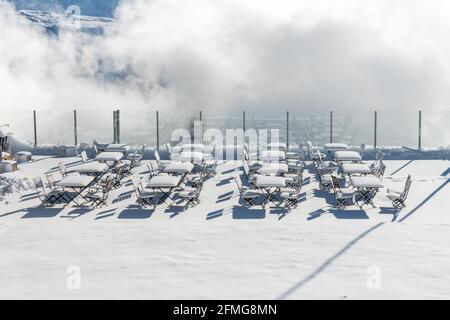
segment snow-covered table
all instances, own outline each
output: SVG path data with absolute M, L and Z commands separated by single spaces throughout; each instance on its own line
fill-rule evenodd
M 374 176 L 351 176 L 350 179 L 351 184 L 358 190 L 361 195 L 356 201 L 363 200 L 363 204 L 359 207 L 361 207 L 366 204 L 370 204 L 374 207 L 376 207 L 372 200 L 378 191 L 378 189 L 385 187 L 378 178 Z
M 344 163 L 346 164 L 342 164 L 341 169 L 342 173 L 350 175 L 355 174 L 369 174 L 372 172 L 367 164 L 359 163 Z
M 123 144 L 117 143 L 115 144 L 110 144 L 105 147 L 104 151 L 107 152 L 120 152 L 124 154 L 128 153 L 129 149 L 130 151 L 130 146 L 126 144 Z
M 77 172 L 81 174 L 88 175 L 97 176 L 102 174 L 108 171 L 109 167 L 106 163 L 101 163 L 96 161 L 92 161 L 92 162 L 85 163 L 75 167 L 72 171 Z
M 205 145 L 203 144 L 183 144 L 181 148 L 183 152 L 184 151 L 202 152 L 205 150 Z
M 90 186 L 94 180 L 94 177 L 86 176 L 80 176 L 72 175 L 66 177 L 59 181 L 54 185 L 64 188 L 65 192 L 62 192 L 58 199 L 70 194 L 66 189 L 70 189 L 74 191 L 76 195 L 69 197 L 68 203 L 74 201 L 78 205 L 80 205 L 76 202 L 76 198 L 79 196 L 83 197 L 83 199 L 86 200 L 81 193 Z
M 182 180 L 181 176 L 153 176 L 147 184 L 147 188 L 151 189 L 158 190 L 163 194 L 158 200 L 158 204 L 162 204 L 163 202 L 167 204 L 166 199 L 170 199 L 170 195 L 175 188 L 179 187 Z
M 324 149 L 327 151 L 332 152 L 346 150 L 348 149 L 348 145 L 343 143 L 325 143 L 324 145 Z
M 102 152 L 96 156 L 95 160 L 100 162 L 104 162 L 107 164 L 108 164 L 109 168 L 113 168 L 124 156 L 124 154 L 120 152 Z M 110 165 L 109 166 L 108 162 L 112 162 L 114 164 Z
M 287 164 L 277 163 L 265 163 L 256 171 L 260 174 L 265 175 L 270 175 L 283 174 L 288 172 L 288 166 Z
M 178 163 L 180 162 L 172 162 L 174 163 L 169 163 L 169 164 L 165 166 L 163 171 L 167 173 L 178 174 L 186 174 L 191 173 L 194 167 L 194 165 L 192 163 L 188 162 Z
M 203 162 L 203 153 L 198 151 L 184 151 L 180 153 L 179 160 L 184 161 L 188 161 L 201 162 L 199 163 Z
M 346 161 L 357 162 L 361 161 L 361 156 L 358 152 L 354 151 L 343 150 L 339 151 L 334 152 L 334 156 L 335 160 L 341 162 Z
M 285 187 L 286 185 L 285 178 L 281 177 L 273 176 L 262 176 L 258 175 L 255 182 L 255 186 L 260 189 L 264 191 L 266 194 L 265 198 L 262 203 L 263 209 L 267 203 L 271 202 L 278 205 L 275 201 L 279 192 L 280 188 Z
M 271 161 L 283 161 L 286 159 L 286 155 L 284 151 L 278 150 L 266 150 L 261 152 L 261 160 L 270 162 Z

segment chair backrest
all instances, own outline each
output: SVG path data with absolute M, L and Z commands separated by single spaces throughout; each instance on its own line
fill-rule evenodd
M 46 178 L 49 186 L 52 188 L 55 186 L 55 182 L 52 174 L 50 173 L 48 174 L 46 174 Z
M 140 154 L 136 153 L 131 157 L 130 165 L 130 169 L 138 165 L 139 165 L 140 161 L 141 157 L 140 159 Z
M 250 152 L 249 151 L 249 147 L 247 143 L 244 143 L 244 151 Z
M 150 161 L 149 163 L 148 161 L 147 165 L 148 171 L 151 177 L 152 176 L 155 174 L 154 171 L 153 167 Z
M 125 169 L 125 167 L 129 167 L 125 165 L 119 167 L 116 173 L 115 179 L 116 181 L 120 181 L 125 175 L 126 174 Z
M 63 162 L 59 162 L 58 165 L 60 173 L 62 177 L 66 177 L 66 167 L 64 163 Z
M 299 154 L 299 160 L 303 163 L 305 162 L 306 156 L 305 151 L 302 149 L 300 149 Z
M 108 175 L 106 178 L 105 185 L 103 190 L 103 194 L 106 195 L 108 194 L 112 187 L 112 184 L 113 180 L 111 176 L 112 175 Z
M 336 188 L 336 190 L 340 189 L 340 184 L 337 176 L 333 175 L 331 175 L 332 182 L 333 188 Z
M 44 184 L 41 177 L 35 177 L 34 179 L 33 177 L 33 182 L 35 186 L 35 188 L 38 192 L 46 190 L 45 189 Z
M 378 176 L 380 179 L 381 180 L 382 180 L 386 169 L 386 167 L 380 160 L 380 167 L 378 172 Z
M 250 175 L 250 169 L 248 163 L 245 161 L 243 161 L 243 165 L 244 173 L 247 177 Z
M 139 177 L 134 175 L 132 177 L 132 181 L 135 192 L 137 196 L 139 196 L 141 191 L 140 187 L 141 185 L 141 181 Z
M 94 142 L 93 147 L 94 151 L 97 156 L 99 153 L 98 149 L 95 143 Z
M 158 165 L 159 167 L 160 165 L 160 156 L 158 151 L 156 149 L 154 153 L 154 154 L 156 161 Z
M 240 193 L 241 195 L 243 192 L 243 190 L 242 185 L 236 176 L 234 179 Z
M 300 187 L 303 183 L 303 170 L 299 170 L 298 173 L 297 177 L 298 181 L 298 185 L 299 183 Z
M 411 175 L 409 174 L 406 181 L 404 190 L 402 194 L 402 197 L 401 197 L 403 201 L 406 200 L 407 197 L 410 189 L 410 187 L 412 183 Z
M 82 151 L 80 155 L 82 162 L 85 163 L 89 160 L 88 159 L 87 155 L 85 151 Z
M 145 144 L 144 143 L 141 149 L 141 155 L 144 155 L 145 151 L 145 148 L 148 146 Z

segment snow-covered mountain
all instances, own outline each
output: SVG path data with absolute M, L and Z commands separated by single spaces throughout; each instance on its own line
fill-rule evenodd
M 97 34 L 103 34 L 104 30 L 111 27 L 116 23 L 114 19 L 105 17 L 100 17 L 80 15 L 67 15 L 64 13 L 35 10 L 19 10 L 19 12 L 32 22 L 45 27 L 50 32 L 58 33 L 61 28 L 71 28 L 79 31 Z
M 80 14 L 85 16 L 106 17 L 112 18 L 115 9 L 121 0 L 10 0 L 18 10 L 35 10 L 55 12 L 55 11 L 64 12 L 69 6 L 76 6 L 80 8 Z
M 119 0 L 110 0 L 102 1 L 92 0 L 88 1 L 84 0 L 47 0 L 41 1 L 31 0 L 11 0 L 18 11 L 32 22 L 38 25 L 45 27 L 47 31 L 54 33 L 58 33 L 61 28 L 71 28 L 80 31 L 95 34 L 103 34 L 105 29 L 114 25 L 115 21 L 112 17 Z M 76 10 L 72 11 L 74 7 Z

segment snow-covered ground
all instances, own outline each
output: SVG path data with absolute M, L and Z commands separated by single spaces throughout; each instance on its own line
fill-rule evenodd
M 406 208 L 395 218 L 384 189 L 374 199 L 379 208 L 334 210 L 332 194 L 318 191 L 318 185 L 312 167 L 305 171 L 304 199 L 295 210 L 288 212 L 274 208 L 263 210 L 259 208 L 245 209 L 238 204 L 239 196 L 232 178 L 242 173 L 242 168 L 232 163 L 219 164 L 219 175 L 207 181 L 201 195 L 201 204 L 183 212 L 178 206 L 139 210 L 135 205 L 135 197 L 130 183 L 110 194 L 110 206 L 94 210 L 67 206 L 40 208 L 33 191 L 16 192 L 8 195 L 0 205 L 0 299 L 46 298 L 79 299 L 83 298 L 192 299 L 297 299 L 308 298 L 343 299 L 450 298 L 450 255 L 449 174 L 450 160 L 386 160 L 387 172 L 384 181 L 386 187 L 402 188 L 406 176 L 411 172 L 413 181 Z M 30 178 L 56 168 L 59 159 L 42 155 L 29 164 L 20 165 L 20 170 L 13 174 L 2 174 L 1 178 Z M 70 266 L 77 266 L 81 272 L 81 289 L 70 290 L 66 283 L 72 275 Z M 69 167 L 79 159 L 63 158 Z M 146 172 L 143 165 L 136 172 Z

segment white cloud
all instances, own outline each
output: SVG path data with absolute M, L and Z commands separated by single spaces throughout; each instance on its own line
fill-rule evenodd
M 169 0 L 138 1 L 122 1 L 116 12 L 118 26 L 101 37 L 63 30 L 58 37 L 48 35 L 21 17 L 4 1 L 0 1 L 0 83 L 2 87 L 0 105 L 8 110 L 35 109 L 64 110 L 98 108 L 108 110 L 113 108 L 130 109 L 191 110 L 247 109 L 259 112 L 284 107 L 296 112 L 313 108 L 317 110 L 362 108 L 417 110 L 419 106 L 426 109 L 445 108 L 448 104 L 449 65 L 447 61 L 449 46 L 446 39 L 450 26 L 447 18 L 450 10 L 446 1 L 322 1 L 197 0 L 193 1 Z

